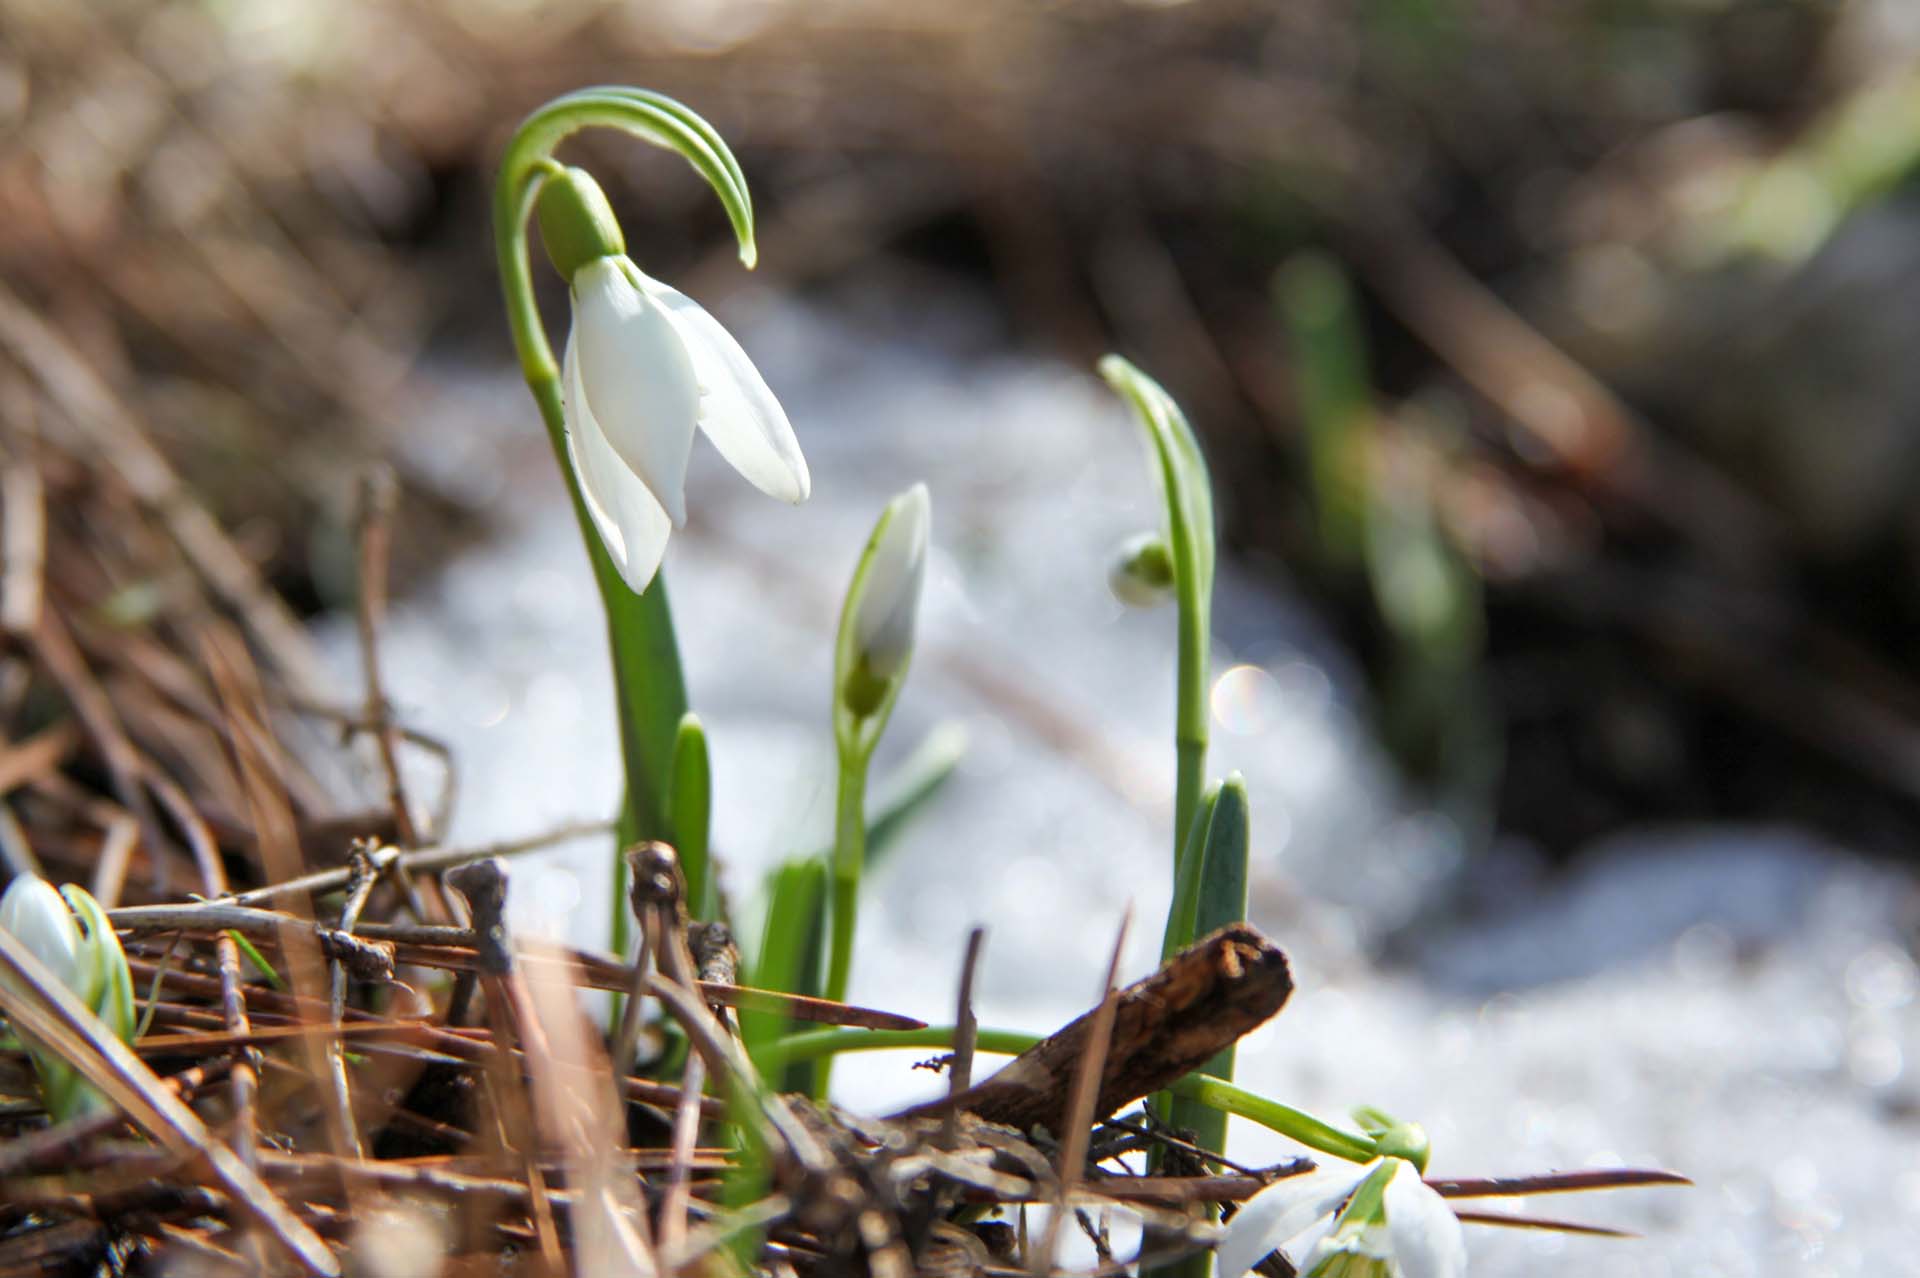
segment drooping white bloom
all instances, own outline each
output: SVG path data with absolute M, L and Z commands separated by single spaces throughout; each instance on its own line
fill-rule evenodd
M 1220 1278 L 1240 1278 L 1269 1252 L 1281 1248 L 1304 1278 L 1338 1272 L 1392 1278 L 1458 1278 L 1466 1272 L 1466 1253 L 1459 1220 L 1437 1193 L 1423 1183 L 1419 1172 L 1403 1158 L 1377 1159 L 1361 1167 L 1343 1165 L 1277 1181 L 1247 1201 L 1228 1223 L 1216 1253 Z M 1356 1216 L 1357 1191 L 1379 1172 L 1388 1174 L 1383 1191 L 1363 1217 Z
M 931 517 L 930 496 L 925 483 L 917 483 L 894 500 L 889 516 L 874 548 L 853 619 L 855 656 L 867 674 L 878 680 L 890 680 L 904 664 L 912 648 L 927 559 Z
M 626 256 L 615 253 L 586 262 L 572 276 L 573 322 L 563 359 L 563 390 L 568 452 L 596 529 L 625 582 L 636 592 L 645 591 L 659 567 L 671 529 L 684 523 L 684 483 L 696 425 L 731 465 L 764 493 L 797 504 L 811 493 L 808 469 L 785 413 L 739 344 L 699 304 L 641 272 Z

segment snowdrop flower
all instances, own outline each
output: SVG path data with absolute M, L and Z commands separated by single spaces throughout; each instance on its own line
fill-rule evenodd
M 85 889 L 71 883 L 58 890 L 35 875 L 17 875 L 0 898 L 0 928 L 15 937 L 83 1004 L 103 1020 L 117 1037 L 130 1042 L 134 1033 L 131 975 L 125 954 L 103 908 Z M 58 1056 L 28 1043 L 47 1110 L 57 1122 L 105 1102 Z
M 684 484 L 696 426 L 742 476 L 769 495 L 798 505 L 810 495 L 810 476 L 791 426 L 780 405 L 739 344 L 702 306 L 644 273 L 626 256 L 623 236 L 600 188 L 582 169 L 554 171 L 541 188 L 536 212 L 549 256 L 571 285 L 572 323 L 561 366 L 568 455 L 594 526 L 625 583 L 638 594 L 648 588 L 660 564 L 671 529 L 685 523 Z
M 1273 1249 L 1282 1249 L 1304 1278 L 1456 1278 L 1466 1272 L 1466 1254 L 1459 1220 L 1438 1194 L 1425 1185 L 1413 1164 L 1402 1158 L 1380 1158 L 1360 1167 L 1345 1165 L 1280 1180 L 1249 1199 L 1227 1225 L 1217 1251 L 1219 1278 L 1240 1278 Z
M 891 501 L 877 523 L 848 595 L 841 627 L 841 700 L 855 719 L 870 717 L 902 682 L 912 650 L 928 552 L 931 512 L 929 493 L 924 483 L 917 483 Z

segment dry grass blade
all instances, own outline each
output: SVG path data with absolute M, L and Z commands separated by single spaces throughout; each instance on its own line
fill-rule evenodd
M 254 1172 L 214 1137 L 200 1118 L 122 1042 L 115 1037 L 53 977 L 25 946 L 0 929 L 0 1008 L 17 1030 L 47 1044 L 150 1134 L 180 1155 L 205 1159 L 219 1185 L 310 1274 L 332 1276 L 341 1270 L 331 1250 Z
M 1123 914 L 1103 981 L 1101 998 L 1091 1016 L 1084 1049 L 1074 1071 L 1061 1141 L 1057 1193 L 1044 1238 L 1032 1261 L 1031 1271 L 1038 1278 L 1052 1271 L 1062 1224 L 1072 1204 L 1074 1193 L 1083 1176 L 1091 1123 L 1113 1034 L 1118 998 L 1117 982 L 1119 966 L 1132 918 L 1131 904 Z
M 1481 1211 L 1464 1211 L 1455 1213 L 1462 1222 L 1510 1228 L 1528 1229 L 1588 1236 L 1618 1238 L 1633 1238 L 1639 1236 L 1631 1232 L 1612 1228 L 1546 1218 L 1528 1217 Z
M 1514 1177 L 1428 1179 L 1427 1184 L 1443 1197 L 1458 1198 L 1532 1195 L 1542 1193 L 1575 1192 L 1660 1185 L 1692 1185 L 1692 1181 L 1685 1176 L 1665 1170 L 1621 1168 L 1583 1170 Z

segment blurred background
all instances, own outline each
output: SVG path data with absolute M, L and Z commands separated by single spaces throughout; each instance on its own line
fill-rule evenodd
M 492 168 L 513 124 L 555 94 L 600 81 L 641 84 L 683 99 L 730 141 L 751 185 L 762 265 L 739 270 L 723 212 L 679 159 L 617 137 L 585 137 L 568 154 L 600 177 L 641 267 L 705 301 L 759 361 L 786 403 L 817 477 L 804 511 L 774 508 L 697 455 L 690 526 L 669 554 L 694 702 L 716 737 L 717 840 L 747 910 L 759 871 L 819 844 L 826 799 L 828 636 L 859 541 L 885 497 L 919 477 L 930 482 L 938 550 L 914 682 L 893 729 L 895 761 L 967 735 L 963 763 L 937 802 L 897 844 L 857 996 L 938 1018 L 950 1001 L 961 937 L 991 919 L 983 1018 L 1043 1029 L 1090 998 L 1123 903 L 1140 909 L 1137 970 L 1164 908 L 1171 728 L 1171 617 L 1122 613 L 1105 595 L 1106 555 L 1155 519 L 1151 483 L 1119 404 L 1090 375 L 1116 349 L 1158 377 L 1188 410 L 1214 469 L 1224 558 L 1214 696 L 1217 770 L 1250 778 L 1258 855 L 1254 918 L 1294 952 L 1302 992 L 1242 1068 L 1253 1083 L 1329 1113 L 1377 1103 L 1429 1122 L 1440 1170 L 1496 1173 L 1639 1159 L 1701 1181 L 1690 1194 L 1581 1205 L 1588 1215 L 1653 1236 L 1627 1245 L 1482 1232 L 1475 1258 L 1488 1273 L 1920 1273 L 1914 942 L 1920 935 L 1920 10 L 1911 0 L 5 0 L 0 4 L 0 425 L 10 474 L 45 486 L 49 588 L 82 631 L 148 633 L 161 649 L 193 650 L 170 610 L 182 590 L 246 621 L 289 688 L 359 695 L 354 621 L 361 477 L 377 462 L 399 478 L 385 692 L 426 743 L 451 749 L 458 789 L 430 833 L 506 839 L 601 813 L 616 773 L 594 598 L 538 423 L 519 383 L 498 304 L 486 210 Z M 600 928 L 602 848 L 589 842 L 530 871 L 522 908 L 535 925 Z M 344 819 L 379 797 L 378 774 L 344 775 L 312 802 Z M 906 1097 L 899 1061 L 847 1071 L 858 1087 Z M 410 751 L 421 795 L 439 795 L 449 768 L 429 749 Z M 559 337 L 565 289 L 537 270 Z

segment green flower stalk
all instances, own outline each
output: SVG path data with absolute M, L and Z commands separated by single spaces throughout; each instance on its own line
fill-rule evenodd
M 850 978 L 860 882 L 864 865 L 866 837 L 865 796 L 868 765 L 908 674 L 927 557 L 931 514 L 927 486 L 918 483 L 888 504 L 874 527 L 846 595 L 836 640 L 833 712 L 839 771 L 834 846 L 831 862 L 831 922 L 826 997 L 843 1001 Z M 827 1071 L 821 1070 L 815 1087 L 824 1096 Z
M 695 429 L 704 432 L 733 466 L 764 491 L 791 502 L 805 500 L 811 483 L 787 418 L 739 345 L 696 303 L 642 273 L 627 255 L 625 237 L 600 187 L 584 171 L 559 165 L 552 153 L 569 135 L 591 126 L 615 129 L 682 155 L 713 188 L 730 218 L 745 266 L 757 260 L 751 204 L 739 165 L 722 139 L 702 118 L 674 100 L 636 88 L 600 87 L 563 95 L 525 119 L 506 149 L 494 189 L 493 220 L 501 285 L 516 351 L 568 488 L 606 612 L 619 712 L 625 789 L 616 838 L 621 847 L 647 837 L 680 844 L 668 792 L 687 698 L 671 613 L 658 569 L 670 531 L 684 519 L 684 475 Z M 563 362 L 556 360 L 536 308 L 526 230 L 535 213 L 549 258 L 569 284 L 574 318 Z M 616 857 L 611 899 L 614 945 L 624 953 L 628 925 L 623 861 Z
M 1208 931 L 1245 917 L 1247 850 L 1246 792 L 1236 777 L 1226 789 L 1201 795 L 1208 741 L 1208 692 L 1211 605 L 1216 553 L 1209 474 L 1193 433 L 1178 405 L 1158 383 L 1119 356 L 1109 355 L 1098 365 L 1105 380 L 1133 405 L 1148 439 L 1166 514 L 1163 535 L 1138 537 L 1129 543 L 1109 577 L 1116 594 L 1128 602 L 1148 602 L 1170 591 L 1178 604 L 1175 746 L 1176 772 L 1173 854 L 1174 894 L 1163 942 L 1163 954 L 1170 957 Z M 1155 1109 L 1177 1126 L 1191 1129 L 1200 1147 L 1224 1153 L 1226 1116 L 1191 1099 L 1164 1093 L 1155 1100 Z M 1169 1278 L 1205 1278 L 1211 1260 L 1203 1253 L 1170 1269 L 1154 1271 Z M 1209 1063 L 1206 1073 L 1230 1080 L 1234 1061 L 1228 1051 Z
M 72 883 L 57 889 L 35 875 L 16 876 L 0 900 L 0 928 L 18 939 L 56 979 L 123 1041 L 132 1041 L 135 1031 L 131 979 L 128 962 L 105 911 L 86 890 Z M 57 1123 L 105 1108 L 109 1103 L 61 1057 L 28 1040 L 27 1047 L 49 1116 Z
M 1166 510 L 1164 536 L 1131 542 L 1112 577 L 1117 592 L 1144 594 L 1169 574 L 1178 610 L 1175 815 L 1172 843 L 1175 873 L 1199 802 L 1208 738 L 1207 695 L 1211 602 L 1215 565 L 1215 541 L 1210 483 L 1205 462 L 1185 415 L 1158 383 L 1120 356 L 1108 354 L 1098 365 L 1104 379 L 1133 406 L 1147 435 Z

